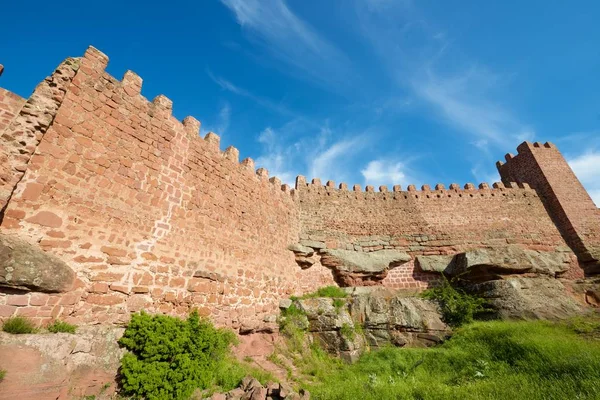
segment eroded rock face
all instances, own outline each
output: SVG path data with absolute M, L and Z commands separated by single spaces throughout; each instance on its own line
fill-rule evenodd
M 449 328 L 443 323 L 436 304 L 427 300 L 415 297 L 404 297 L 391 290 L 373 288 L 373 290 L 361 290 L 359 294 L 342 299 L 314 298 L 296 301 L 296 305 L 306 314 L 308 330 L 313 338 L 327 351 L 351 362 L 357 359 L 367 347 L 377 347 L 389 345 L 419 347 L 431 345 L 441 342 L 449 332 Z
M 120 360 L 124 350 L 119 348 L 117 341 L 123 333 L 123 328 L 96 327 L 80 327 L 76 334 L 61 333 L 57 334 L 40 334 L 12 335 L 0 331 L 0 366 L 7 371 L 4 379 L 0 384 L 0 398 L 7 400 L 69 399 L 90 396 L 100 400 L 112 398 L 116 388 L 115 381 Z
M 527 278 L 512 277 L 504 279 L 466 285 L 467 291 L 487 299 L 494 310 L 495 317 L 503 319 L 541 319 L 554 320 L 563 319 L 582 314 L 585 309 L 570 296 L 561 281 L 556 279 L 547 277 Z
M 375 285 L 385 278 L 390 268 L 404 263 L 410 261 L 411 257 L 407 253 L 394 250 L 382 250 L 371 252 L 359 252 L 347 250 L 335 249 L 326 249 L 321 252 L 321 264 L 334 270 L 334 273 L 338 279 L 338 283 L 343 286 L 364 286 Z
M 43 292 L 62 292 L 70 289 L 76 276 L 75 272 L 63 261 L 57 257 L 43 251 L 39 248 L 20 239 L 0 233 L 0 286 L 8 287 L 23 290 L 31 290 Z
M 531 273 L 531 274 L 555 277 L 559 276 L 568 270 L 570 266 L 570 260 L 569 253 L 563 252 L 546 252 L 523 249 L 517 246 L 506 246 L 489 249 L 477 249 L 457 254 L 450 266 L 446 271 L 450 276 L 468 275 L 468 279 L 484 281 L 497 279 L 502 275 Z

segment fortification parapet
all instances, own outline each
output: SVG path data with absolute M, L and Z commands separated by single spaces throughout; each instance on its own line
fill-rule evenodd
M 555 145 L 549 142 L 544 143 L 536 142 L 532 143 L 525 141 L 517 147 L 518 155 L 507 155 L 505 163 L 498 161 L 496 165 L 504 184 L 509 187 L 519 186 L 523 188 L 531 187 L 538 193 L 550 215 L 565 239 L 577 255 L 582 263 L 586 264 L 588 272 L 600 271 L 600 218 L 595 204 L 562 155 Z

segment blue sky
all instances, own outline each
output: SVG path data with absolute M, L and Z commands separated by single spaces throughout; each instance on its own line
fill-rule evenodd
M 108 71 L 119 79 L 128 68 L 144 78 L 142 93 L 150 99 L 161 93 L 172 99 L 176 118 L 192 115 L 202 121 L 204 133 L 212 129 L 221 136 L 222 149 L 232 144 L 240 149 L 241 157 L 250 157 L 289 184 L 297 174 L 340 182 L 379 185 L 491 182 L 499 180 L 494 164 L 524 140 L 556 142 L 596 201 L 600 205 L 600 7 L 599 1 L 529 1 L 327 0 L 204 0 L 192 2 L 76 2 L 64 7 L 34 0 L 3 4 L 0 43 L 0 62 L 6 67 L 0 85 L 25 97 L 66 56 L 81 56 L 90 43 L 111 57 Z

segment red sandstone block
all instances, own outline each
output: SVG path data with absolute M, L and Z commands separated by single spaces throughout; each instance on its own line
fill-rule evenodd
M 73 242 L 66 240 L 44 239 L 43 239 L 39 242 L 40 247 L 57 248 L 69 248 Z
M 122 257 L 127 255 L 127 251 L 126 249 L 118 248 L 110 246 L 102 246 L 100 250 L 104 253 L 110 256 Z
M 114 294 L 90 294 L 86 300 L 87 303 L 101 305 L 114 305 L 118 304 L 123 303 L 124 298 L 122 296 Z
M 32 293 L 30 299 L 29 304 L 32 306 L 44 306 L 47 304 L 50 297 L 48 294 L 40 293 Z
M 177 301 L 177 297 L 175 293 L 171 292 L 169 292 L 165 294 L 164 300 L 168 302 L 174 303 Z
M 8 217 L 16 219 L 22 219 L 26 216 L 26 212 L 24 210 L 20 210 L 10 209 L 5 211 L 5 217 Z
M 110 286 L 110 290 L 123 293 L 125 294 L 129 294 L 129 288 L 126 286 L 111 284 Z
M 124 274 L 122 273 L 103 272 L 99 272 L 90 278 L 90 280 L 95 281 L 113 282 L 117 282 L 119 281 L 123 278 Z
M 32 317 L 36 317 L 38 313 L 38 307 L 21 307 L 17 309 L 16 315 L 30 318 Z
M 38 183 L 32 182 L 27 184 L 21 196 L 21 199 L 34 201 L 38 199 L 38 198 L 42 192 L 44 185 Z
M 26 220 L 28 222 L 37 224 L 43 226 L 54 228 L 59 228 L 62 224 L 62 220 L 59 216 L 52 212 L 48 211 L 39 211 L 35 216 L 31 217 Z
M 149 293 L 149 288 L 147 287 L 138 286 L 134 286 L 132 289 L 132 292 L 135 293 L 139 294 L 142 293 Z
M 89 263 L 93 262 L 95 263 L 104 261 L 102 258 L 98 257 L 90 256 L 88 257 L 81 255 L 74 258 L 73 261 L 79 263 Z
M 108 291 L 108 284 L 101 282 L 96 282 L 94 283 L 93 283 L 90 289 L 91 292 L 94 293 L 107 293 Z
M 186 286 L 186 282 L 185 278 L 181 277 L 174 277 L 170 279 L 169 286 L 175 288 L 183 288 Z
M 0 317 L 10 317 L 14 315 L 18 307 L 9 305 L 0 305 Z
M 7 298 L 6 303 L 7 305 L 20 306 L 27 306 L 29 303 L 29 296 L 27 295 L 8 295 Z
M 59 304 L 62 305 L 73 305 L 77 303 L 81 298 L 81 293 L 77 292 L 71 292 L 64 294 L 60 299 Z

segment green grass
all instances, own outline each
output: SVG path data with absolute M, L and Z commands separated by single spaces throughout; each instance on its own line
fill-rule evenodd
M 476 322 L 458 329 L 451 339 L 439 347 L 427 349 L 411 349 L 387 348 L 365 354 L 356 364 L 346 365 L 315 348 L 309 353 L 296 358 L 296 363 L 303 375 L 296 378 L 303 386 L 311 391 L 313 399 L 358 399 L 444 399 L 477 400 L 484 399 L 531 400 L 600 399 L 600 341 L 587 338 L 590 330 L 598 332 L 600 323 L 580 321 L 565 323 L 535 322 Z
M 77 326 L 59 320 L 55 320 L 55 321 L 47 326 L 47 330 L 52 333 L 69 333 L 74 334 L 77 328 Z
M 315 298 L 323 297 L 330 298 L 343 298 L 348 297 L 348 293 L 347 293 L 341 288 L 337 286 L 328 286 L 317 289 L 315 292 L 305 294 L 299 297 L 292 296 L 291 299 L 293 300 Z
M 25 334 L 36 333 L 37 329 L 33 323 L 33 322 L 26 318 L 16 316 L 18 317 L 12 317 L 5 320 L 2 326 L 2 331 L 13 334 Z
M 6 374 L 6 371 L 2 369 L 0 369 L 0 383 L 3 380 Z

